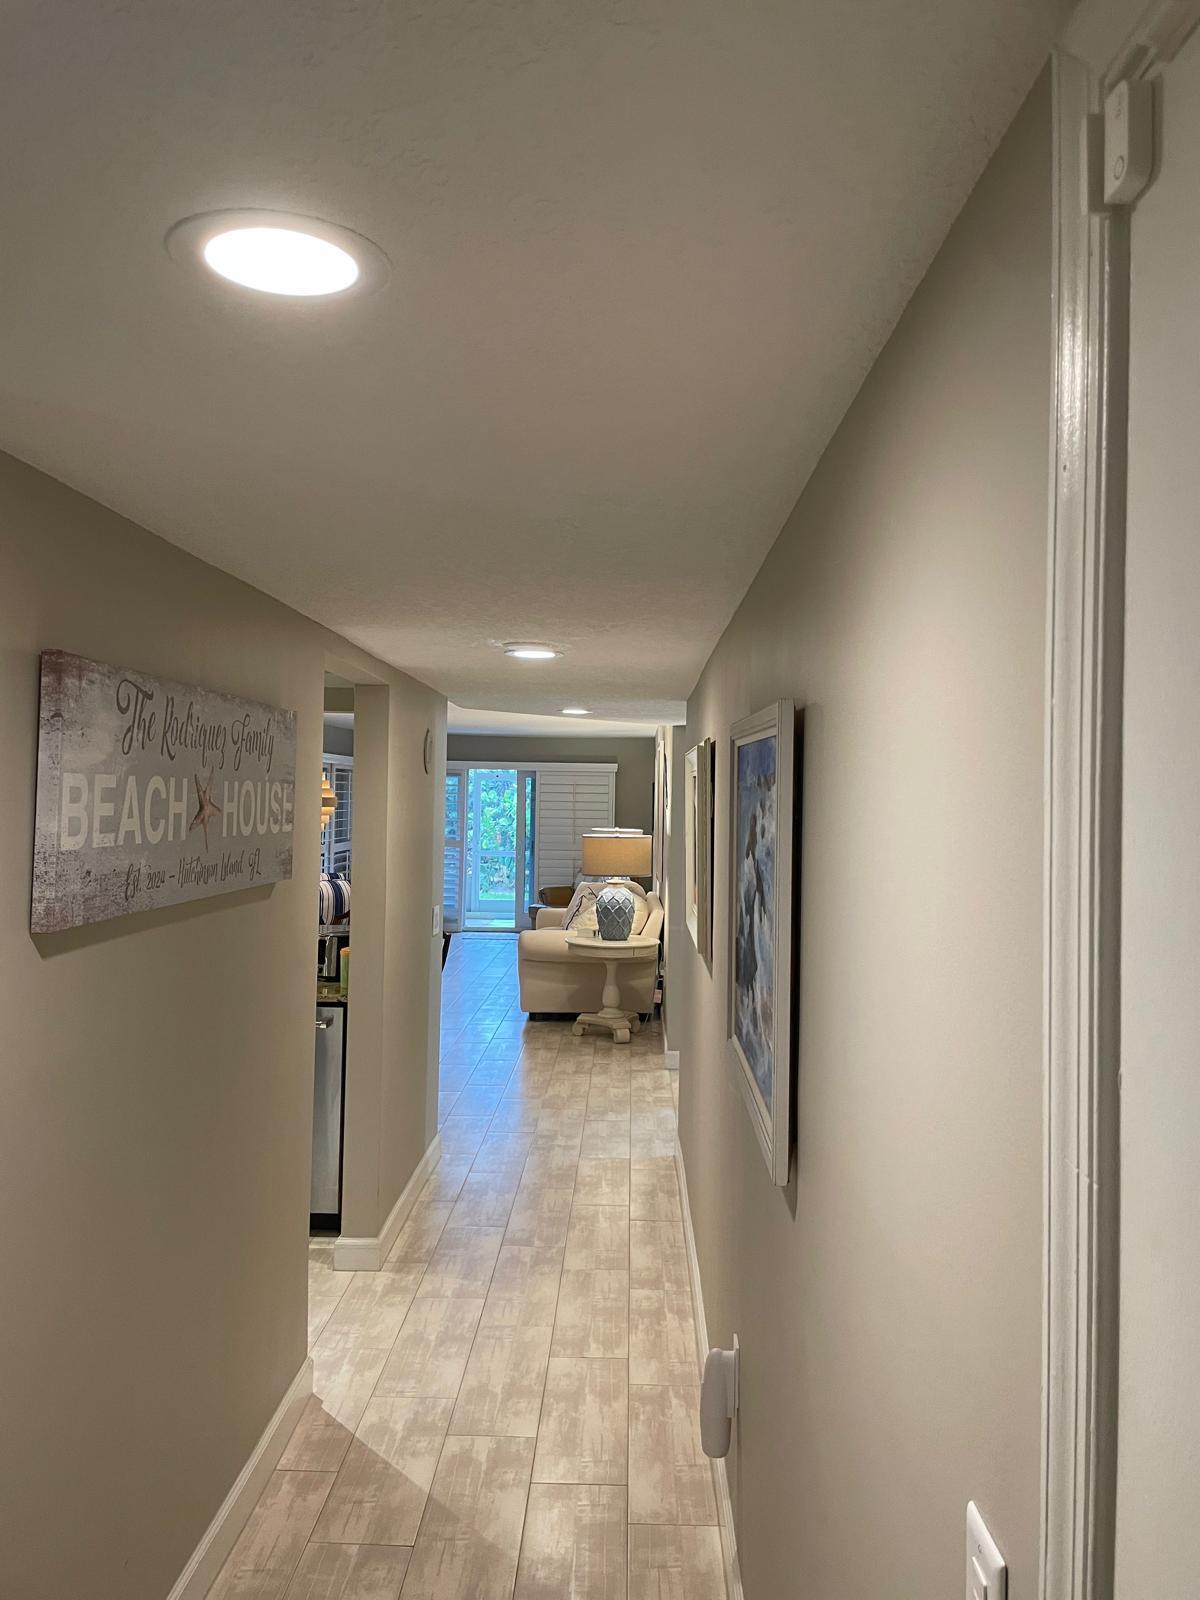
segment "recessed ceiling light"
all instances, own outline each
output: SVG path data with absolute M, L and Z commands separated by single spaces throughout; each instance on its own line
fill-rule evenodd
M 520 643 L 506 643 L 503 647 L 505 655 L 524 660 L 544 660 L 553 659 L 562 653 L 558 650 L 548 645 L 528 642 Z
M 590 713 L 587 709 L 578 707 L 564 707 L 561 714 L 569 716 L 588 716 Z
M 216 274 L 248 288 L 274 294 L 314 296 L 338 293 L 351 286 L 360 274 L 355 258 L 339 246 L 299 230 L 260 226 L 234 228 L 211 237 L 202 251 L 205 262 Z
M 206 213 L 183 220 L 167 234 L 167 250 L 176 260 L 201 265 L 237 286 L 280 298 L 308 300 L 373 287 L 387 279 L 388 259 L 371 242 L 350 230 L 316 219 L 260 209 Z

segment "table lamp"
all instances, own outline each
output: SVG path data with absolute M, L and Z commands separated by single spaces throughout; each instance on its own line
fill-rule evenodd
M 627 886 L 611 880 L 649 876 L 652 863 L 652 837 L 646 834 L 607 832 L 584 835 L 581 841 L 581 870 L 586 877 L 609 877 L 610 882 L 597 896 L 597 928 L 602 940 L 625 940 L 631 935 L 634 912 L 634 895 Z

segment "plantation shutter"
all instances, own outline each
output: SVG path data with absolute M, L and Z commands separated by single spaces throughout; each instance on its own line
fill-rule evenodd
M 582 835 L 597 828 L 612 827 L 614 821 L 615 771 L 604 766 L 546 766 L 539 769 L 536 788 L 535 889 L 540 892 L 542 887 L 574 885 L 580 876 L 580 843 Z
M 353 757 L 327 755 L 323 755 L 323 765 L 334 790 L 337 803 L 333 818 L 322 832 L 322 870 L 351 876 L 353 814 Z

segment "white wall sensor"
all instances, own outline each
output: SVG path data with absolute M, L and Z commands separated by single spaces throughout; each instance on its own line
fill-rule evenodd
M 701 1441 L 704 1452 L 711 1458 L 724 1458 L 728 1453 L 731 1440 L 732 1420 L 737 1413 L 740 1352 L 736 1338 L 733 1350 L 711 1349 L 706 1359 L 701 1387 L 700 1406 Z

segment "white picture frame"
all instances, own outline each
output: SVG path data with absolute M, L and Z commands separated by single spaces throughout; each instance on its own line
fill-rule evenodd
M 653 862 L 652 879 L 655 892 L 661 896 L 664 888 L 669 820 L 667 785 L 668 756 L 666 731 L 660 726 L 656 731 L 653 790 Z
M 796 713 L 793 701 L 781 700 L 731 726 L 729 742 L 729 862 L 728 1057 L 773 1183 L 784 1187 L 790 1179 L 793 1099 L 793 877 Z
M 705 962 L 711 967 L 712 949 L 713 775 L 713 743 L 706 739 L 686 752 L 684 808 L 685 826 L 685 920 L 694 944 Z

